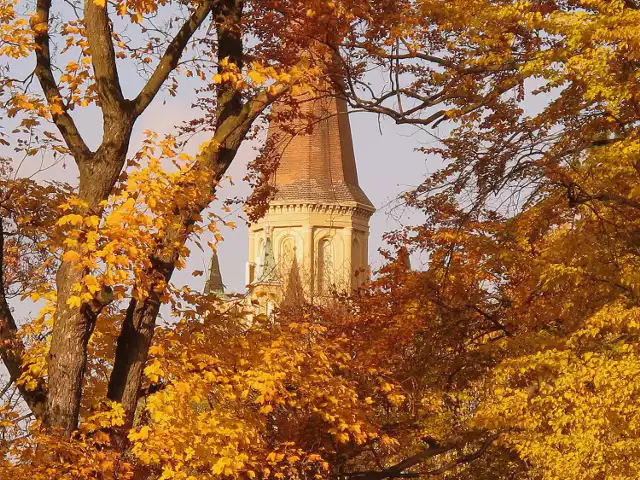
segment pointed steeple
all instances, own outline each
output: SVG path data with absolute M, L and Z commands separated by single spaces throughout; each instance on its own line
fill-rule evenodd
M 359 185 L 351 131 L 346 102 L 343 98 L 335 96 L 332 88 L 326 86 L 314 92 L 301 93 L 290 99 L 292 103 L 297 104 L 296 118 L 291 118 L 292 106 L 275 104 L 273 118 L 269 128 L 269 138 L 279 158 L 279 164 L 270 181 L 276 190 L 274 201 L 281 202 L 312 202 L 357 204 L 373 211 L 373 206 Z
M 215 250 L 212 252 L 212 256 L 210 264 L 208 277 L 204 289 L 204 294 L 210 294 L 212 293 L 222 295 L 224 294 L 224 285 L 222 279 L 217 253 Z

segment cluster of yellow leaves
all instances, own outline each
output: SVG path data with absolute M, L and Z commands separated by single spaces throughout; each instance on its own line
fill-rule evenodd
M 119 452 L 110 448 L 112 442 L 110 436 L 102 428 L 121 424 L 118 409 L 112 410 L 108 407 L 105 412 L 99 413 L 89 419 L 72 438 L 53 435 L 43 430 L 38 422 L 24 429 L 10 442 L 0 447 L 4 455 L 0 464 L 0 477 L 21 480 L 44 480 L 51 479 L 53 475 L 62 480 L 116 478 L 132 479 L 134 474 L 131 464 L 124 460 Z M 11 424 L 16 425 L 15 420 Z
M 638 404 L 640 360 L 636 339 L 639 331 L 637 234 L 640 223 L 638 196 L 638 130 L 631 129 L 620 136 L 604 136 L 608 140 L 568 159 L 566 166 L 553 164 L 545 169 L 544 188 L 510 218 L 487 208 L 486 218 L 452 206 L 453 200 L 432 197 L 425 204 L 438 220 L 416 229 L 416 243 L 430 246 L 430 272 L 414 272 L 392 287 L 397 299 L 407 296 L 402 310 L 409 326 L 418 320 L 429 327 L 421 335 L 426 351 L 438 358 L 439 366 L 424 360 L 422 378 L 428 388 L 422 402 L 423 430 L 438 439 L 483 433 L 497 436 L 492 453 L 485 455 L 487 464 L 503 464 L 513 455 L 523 462 L 518 468 L 522 478 L 566 479 L 637 478 L 640 473 L 638 459 Z M 416 301 L 416 291 L 429 292 L 425 301 Z M 405 368 L 400 361 L 393 370 L 397 376 Z M 513 464 L 502 472 L 507 478 Z M 438 382 L 426 383 L 433 374 Z M 433 351 L 437 341 L 443 346 Z
M 134 455 L 141 461 L 156 469 L 160 478 L 216 478 L 221 475 L 235 478 L 246 476 L 301 477 L 303 473 L 324 476 L 329 468 L 323 455 L 332 453 L 328 438 L 333 437 L 338 444 L 353 443 L 357 445 L 378 437 L 377 428 L 368 422 L 366 412 L 373 408 L 371 398 L 362 398 L 355 383 L 349 379 L 350 359 L 344 350 L 347 340 L 338 338 L 328 343 L 325 328 L 307 321 L 276 325 L 259 318 L 253 325 L 235 316 L 225 320 L 211 314 L 203 323 L 181 321 L 177 328 L 164 330 L 152 351 L 154 358 L 145 369 L 146 378 L 161 388 L 145 401 L 143 418 L 148 419 L 130 434 Z M 390 392 L 394 387 L 384 383 L 380 387 Z M 223 338 L 225 349 L 214 348 Z M 233 322 L 226 326 L 222 322 Z
M 51 298 L 56 296 L 54 293 L 49 293 L 45 306 L 41 309 L 38 316 L 32 321 L 24 325 L 21 329 L 20 334 L 25 341 L 28 347 L 23 357 L 23 361 L 24 371 L 16 383 L 19 385 L 24 385 L 27 389 L 32 391 L 41 386 L 47 372 L 47 363 L 46 361 L 49 350 L 48 334 L 53 324 L 53 318 L 55 311 L 55 300 Z
M 513 357 L 502 362 L 490 377 L 487 397 L 477 412 L 476 422 L 486 428 L 502 431 L 501 444 L 515 451 L 530 464 L 532 475 L 547 479 L 568 478 L 636 478 L 640 473 L 638 458 L 640 443 L 640 412 L 636 407 L 640 390 L 640 354 L 635 340 L 640 329 L 640 311 L 637 307 L 639 261 L 630 232 L 637 231 L 639 220 L 634 206 L 637 199 L 637 136 L 633 132 L 623 140 L 604 147 L 592 149 L 568 174 L 579 188 L 579 195 L 588 200 L 573 213 L 556 208 L 556 228 L 551 228 L 539 243 L 540 252 L 532 265 L 540 294 L 547 297 L 546 301 L 535 301 L 540 308 L 536 313 L 521 311 L 531 326 L 541 321 L 558 322 L 555 328 L 537 326 L 513 342 Z M 521 218 L 532 218 L 541 213 L 532 209 Z M 594 193 L 601 203 L 593 202 Z
M 260 62 L 254 61 L 247 65 L 242 72 L 239 69 L 233 62 L 230 62 L 228 58 L 224 58 L 220 63 L 221 72 L 214 75 L 213 82 L 217 84 L 226 83 L 234 84 L 234 88 L 240 90 L 252 87 L 259 88 L 266 85 L 268 93 L 273 91 L 273 84 L 277 83 L 287 85 L 293 85 L 294 94 L 310 89 L 308 83 L 321 72 L 318 68 L 313 68 L 308 65 L 296 65 L 286 68 L 276 68 L 272 66 L 266 66 Z
M 5 56 L 15 58 L 19 58 L 27 56 L 32 50 L 31 33 L 28 20 L 20 16 L 16 11 L 16 6 L 20 3 L 16 0 L 2 0 L 0 3 L 0 57 Z
M 640 309 L 620 303 L 605 306 L 586 321 L 584 325 L 564 341 L 553 347 L 504 362 L 495 373 L 490 389 L 494 390 L 478 412 L 477 423 L 490 428 L 505 430 L 500 441 L 515 450 L 543 479 L 574 478 L 636 478 L 640 473 L 640 412 L 637 407 L 640 391 L 640 352 L 635 342 L 625 340 L 637 336 L 640 328 Z

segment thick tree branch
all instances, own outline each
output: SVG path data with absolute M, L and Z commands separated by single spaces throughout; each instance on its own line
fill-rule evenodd
M 49 20 L 51 0 L 38 0 L 35 15 L 31 21 L 34 34 L 36 61 L 35 73 L 46 97 L 48 103 L 52 108 L 52 118 L 65 141 L 72 155 L 79 161 L 89 156 L 91 152 L 84 142 L 73 119 L 69 114 L 67 107 L 64 103 L 59 89 L 52 72 L 49 31 Z
M 425 461 L 452 450 L 462 448 L 465 444 L 443 446 L 434 441 L 429 441 L 429 449 L 425 450 L 405 459 L 398 463 L 388 468 L 377 471 L 356 472 L 345 475 L 351 480 L 378 480 L 398 478 L 410 478 L 419 477 L 425 475 L 440 475 L 460 465 L 472 462 L 483 456 L 493 443 L 498 437 L 498 435 L 492 435 L 484 441 L 480 447 L 475 451 L 458 457 L 452 461 L 436 469 L 425 472 L 405 472 L 409 469 Z
M 107 3 L 101 5 L 94 0 L 85 0 L 84 7 L 86 35 L 91 55 L 98 95 L 102 107 L 106 128 L 110 121 L 117 120 L 125 109 L 125 103 L 121 88 L 116 65 L 116 60 L 110 23 L 107 10 Z
M 25 349 L 24 345 L 17 335 L 17 325 L 14 319 L 6 298 L 6 291 L 4 281 L 4 232 L 2 222 L 0 218 L 0 355 L 9 374 L 11 382 L 15 383 L 20 377 L 22 373 L 22 362 L 23 354 Z M 39 385 L 37 389 L 33 390 L 28 390 L 22 385 L 17 385 L 22 396 L 34 415 L 38 417 L 42 414 L 46 398 L 44 385 Z
M 460 465 L 473 462 L 483 456 L 493 443 L 498 437 L 498 435 L 493 435 L 486 440 L 485 440 L 478 450 L 465 455 L 463 455 L 437 469 L 426 472 L 429 475 L 440 475 Z
M 213 9 L 217 2 L 213 1 L 204 1 L 192 14 L 173 39 L 167 48 L 160 62 L 143 88 L 137 97 L 134 101 L 134 113 L 137 117 L 145 110 L 159 91 L 170 74 L 177 66 L 183 52 L 189 41 Z
M 470 305 L 471 308 L 478 313 L 491 322 L 496 328 L 504 333 L 508 337 L 513 337 L 513 335 L 499 320 L 496 315 L 491 314 L 485 311 L 476 305 Z
M 149 298 L 131 300 L 117 343 L 114 365 L 108 388 L 108 397 L 112 400 L 122 402 L 129 425 L 133 420 L 139 396 L 143 370 L 154 333 L 156 320 L 161 304 L 161 288 L 169 282 L 178 258 L 179 246 L 184 244 L 201 213 L 209 204 L 218 183 L 234 159 L 238 149 L 256 118 L 274 101 L 288 89 L 288 85 L 280 84 L 272 85 L 252 99 L 243 104 L 241 95 L 233 85 L 223 83 L 217 87 L 217 101 L 216 132 L 206 148 L 201 153 L 190 170 L 184 174 L 181 188 L 190 191 L 196 191 L 198 200 L 177 213 L 175 220 L 165 233 L 162 242 L 151 255 L 152 270 L 147 273 L 152 282 Z M 242 0 L 222 0 L 215 17 L 218 45 L 218 60 L 226 59 L 242 69 L 243 53 L 241 25 Z
M 221 62 L 224 58 L 241 70 L 243 66 L 243 54 L 241 20 L 243 5 L 243 0 L 223 0 L 215 19 L 217 36 L 219 41 L 218 50 L 218 73 L 225 73 Z M 216 126 L 220 127 L 229 116 L 236 115 L 242 107 L 242 96 L 232 83 L 221 83 L 217 89 L 217 103 L 218 109 L 216 119 Z
M 595 201 L 606 203 L 614 203 L 631 207 L 640 210 L 640 202 L 634 200 L 621 195 L 605 193 L 592 194 L 588 194 L 581 192 L 579 193 L 575 191 L 578 190 L 577 185 L 572 185 L 568 187 L 568 192 L 569 204 L 573 206 L 590 202 Z

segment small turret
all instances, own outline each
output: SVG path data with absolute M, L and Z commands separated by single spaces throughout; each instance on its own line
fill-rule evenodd
M 224 295 L 224 285 L 222 279 L 217 252 L 214 250 L 212 254 L 207 281 L 206 281 L 204 289 L 204 293 L 208 295 L 209 294 Z

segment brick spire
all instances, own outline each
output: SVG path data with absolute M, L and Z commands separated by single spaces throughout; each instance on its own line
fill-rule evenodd
M 269 136 L 280 159 L 279 166 L 272 176 L 271 183 L 276 189 L 274 201 L 352 204 L 358 204 L 367 208 L 373 208 L 372 204 L 359 186 L 352 137 L 346 103 L 344 99 L 323 92 L 318 94 L 306 93 L 296 95 L 292 100 L 300 106 L 294 119 L 285 105 L 275 105 L 274 116 L 269 129 Z

